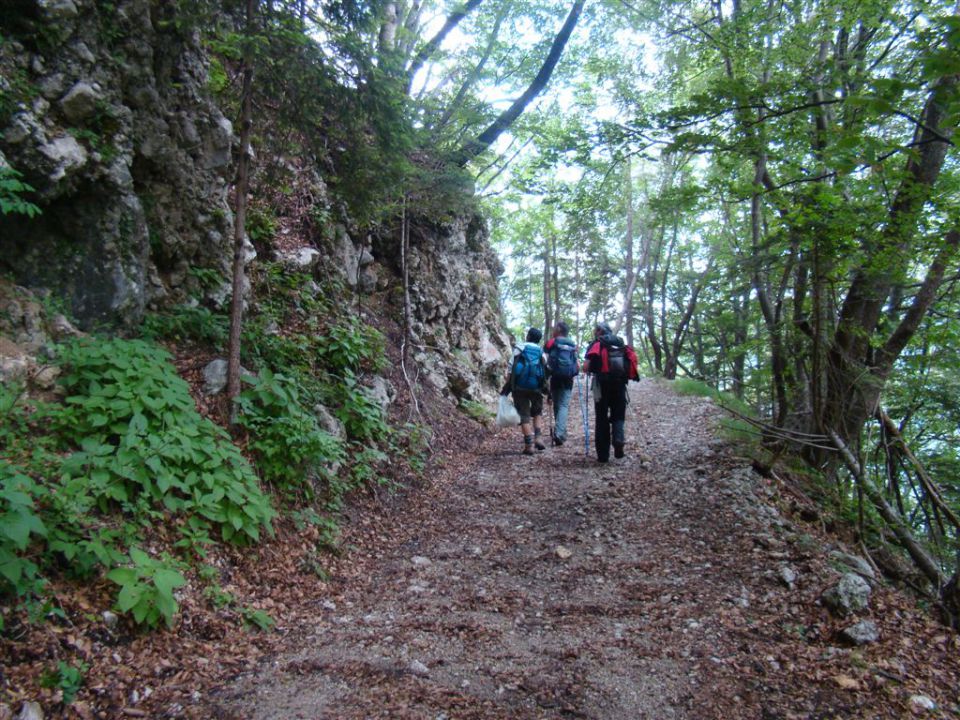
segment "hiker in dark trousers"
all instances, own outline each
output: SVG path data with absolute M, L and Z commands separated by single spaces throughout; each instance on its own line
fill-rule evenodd
M 505 395 L 512 392 L 514 404 L 520 416 L 524 442 L 523 455 L 534 455 L 534 449 L 542 451 L 547 448 L 541 441 L 541 418 L 543 411 L 543 399 L 547 389 L 547 380 L 549 373 L 543 352 L 539 345 L 543 333 L 537 328 L 529 328 L 526 337 L 526 343 L 522 346 L 515 347 L 509 376 L 500 394 Z
M 594 376 L 593 388 L 595 405 L 595 442 L 597 457 L 600 462 L 609 462 L 611 438 L 616 459 L 624 457 L 625 432 L 625 419 L 627 400 L 627 381 L 630 376 L 625 355 L 626 347 L 622 339 L 615 335 L 607 322 L 599 322 L 594 329 L 594 341 L 587 350 L 585 358 L 586 370 Z
M 569 405 L 572 398 L 573 380 L 579 372 L 576 343 L 568 337 L 569 331 L 568 325 L 561 321 L 554 327 L 551 339 L 546 343 L 544 348 L 547 356 L 550 375 L 548 402 L 552 402 L 555 424 L 552 439 L 554 446 L 562 446 L 566 440 Z

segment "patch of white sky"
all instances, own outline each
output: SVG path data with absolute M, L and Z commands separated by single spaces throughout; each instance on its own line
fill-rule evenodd
M 562 62 L 575 70 L 560 81 L 555 77 L 545 90 L 527 109 L 527 113 L 568 109 L 582 115 L 588 123 L 620 122 L 626 119 L 609 84 L 591 79 L 590 94 L 592 101 L 588 106 L 578 103 L 577 85 L 585 79 L 576 69 L 581 65 L 580 58 L 570 56 L 571 52 L 591 52 L 588 26 L 581 22 L 566 50 Z M 660 73 L 659 49 L 652 34 L 642 29 L 622 28 L 610 34 L 612 45 L 599 49 L 602 55 L 631 58 L 642 71 L 637 77 L 640 91 L 652 89 L 652 80 Z M 459 25 L 448 34 L 441 47 L 448 55 L 426 65 L 417 73 L 412 85 L 412 96 L 437 90 L 449 72 L 451 60 L 459 51 L 479 41 Z M 530 50 L 554 34 L 564 20 L 558 15 L 555 27 L 538 27 L 530 17 L 515 18 L 511 34 L 517 50 Z M 525 88 L 509 84 L 484 83 L 475 88 L 478 96 L 496 110 L 506 109 Z M 494 228 L 494 241 L 508 277 L 515 277 L 522 271 L 529 272 L 532 257 L 515 258 L 503 242 L 497 243 L 498 228 Z M 540 206 L 547 198 L 543 193 L 524 192 L 505 201 L 507 211 L 512 215 L 528 212 Z M 561 158 L 552 170 L 552 178 L 561 183 L 576 183 L 583 177 L 584 169 L 574 162 Z M 517 144 L 513 135 L 507 130 L 491 149 L 502 161 L 514 154 Z M 519 328 L 528 312 L 510 298 L 504 297 L 504 305 L 511 327 Z M 511 167 L 507 167 L 486 191 L 490 194 L 507 194 L 513 183 Z M 445 17 L 439 13 L 424 25 L 422 37 L 431 37 L 443 24 Z M 512 159 L 512 166 L 519 166 L 537 150 L 529 146 Z M 585 318 L 586 301 L 576 304 L 575 315 Z M 610 237 L 611 250 L 619 252 L 622 239 Z M 622 297 L 613 299 L 614 306 L 622 305 Z M 607 149 L 597 148 L 596 154 L 606 153 Z

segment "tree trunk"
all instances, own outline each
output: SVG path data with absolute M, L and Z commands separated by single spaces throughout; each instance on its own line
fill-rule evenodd
M 250 139 L 252 126 L 253 32 L 257 0 L 246 0 L 246 34 L 243 55 L 241 116 L 240 121 L 240 149 L 235 190 L 234 251 L 232 274 L 232 289 L 228 348 L 227 397 L 231 404 L 230 416 L 233 417 L 232 403 L 240 393 L 240 351 L 243 309 L 245 225 L 249 179 Z
M 547 245 L 544 249 L 543 256 L 543 278 L 542 280 L 544 320 L 544 339 L 548 338 L 550 334 L 551 322 L 551 275 L 549 245 L 549 236 L 545 241 Z
M 559 283 L 559 270 L 557 256 L 557 239 L 555 235 L 551 237 L 552 271 L 553 305 L 553 325 L 554 327 L 562 320 L 562 316 Z
M 407 93 L 409 93 L 416 74 L 424 64 L 428 60 L 436 53 L 446 36 L 458 25 L 460 21 L 481 4 L 482 0 L 468 0 L 464 6 L 453 11 L 447 18 L 444 24 L 440 29 L 418 52 L 409 65 L 407 72 Z
M 635 288 L 634 253 L 634 225 L 631 164 L 629 156 L 625 164 L 625 176 L 624 199 L 626 207 L 625 267 L 626 273 L 626 284 L 624 298 L 624 332 L 628 345 L 633 345 L 633 293 Z
M 878 346 L 877 336 L 887 299 L 906 279 L 909 251 L 921 213 L 943 168 L 947 150 L 956 127 L 956 115 L 946 111 L 957 95 L 957 76 L 946 76 L 930 92 L 914 136 L 915 149 L 907 161 L 903 179 L 890 206 L 887 223 L 875 240 L 865 239 L 862 244 L 864 257 L 850 285 L 839 314 L 839 321 L 826 358 L 826 395 L 821 413 L 816 419 L 822 431 L 834 430 L 847 445 L 858 441 L 863 424 L 874 414 L 882 387 L 900 353 L 912 337 L 936 296 L 947 264 L 955 255 L 959 237 L 956 229 L 947 234 L 943 245 L 928 269 L 926 277 L 910 308 L 899 318 L 899 308 L 890 308 L 884 321 L 889 325 L 897 325 L 892 334 Z
M 381 25 L 378 37 L 378 53 L 381 58 L 385 57 L 388 53 L 392 52 L 395 46 L 396 31 L 399 20 L 398 15 L 398 10 L 396 2 L 388 2 L 384 7 L 384 18 Z
M 486 46 L 480 59 L 476 65 L 464 80 L 453 99 L 446 107 L 441 117 L 433 127 L 430 132 L 435 137 L 447 124 L 461 106 L 469 90 L 478 80 L 495 46 L 503 20 L 506 15 L 506 10 L 502 10 L 497 16 Z
M 575 0 L 566 20 L 554 40 L 546 59 L 534 79 L 522 95 L 487 127 L 478 137 L 462 146 L 457 154 L 456 160 L 458 165 L 465 166 L 469 161 L 489 148 L 503 132 L 513 124 L 531 102 L 546 86 L 579 19 L 585 0 Z

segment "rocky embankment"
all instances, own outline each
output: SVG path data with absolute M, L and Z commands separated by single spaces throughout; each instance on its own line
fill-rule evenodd
M 182 29 L 175 4 L 137 0 L 100 3 L 89 0 L 17 0 L 17 12 L 0 12 L 0 88 L 0 168 L 14 168 L 36 190 L 28 196 L 42 210 L 38 216 L 0 215 L 0 271 L 40 298 L 62 299 L 80 328 L 135 330 L 146 312 L 188 303 L 222 310 L 229 301 L 233 217 L 229 198 L 237 140 L 232 123 L 215 101 L 213 67 L 198 33 Z M 410 266 L 415 374 L 441 393 L 471 400 L 489 396 L 497 383 L 508 348 L 502 329 L 496 280 L 502 269 L 490 248 L 482 219 L 469 215 L 440 223 L 421 218 L 411 234 Z M 401 312 L 399 241 L 390 228 L 360 229 L 344 205 L 330 198 L 318 158 L 280 158 L 300 210 L 315 220 L 280 216 L 269 220 L 276 236 L 261 239 L 261 258 L 248 241 L 246 262 L 278 262 L 316 277 L 315 291 L 348 307 L 360 296 L 363 306 L 396 318 Z M 24 334 L 22 317 L 7 322 L 5 355 L 36 357 L 33 347 L 25 347 L 12 336 Z

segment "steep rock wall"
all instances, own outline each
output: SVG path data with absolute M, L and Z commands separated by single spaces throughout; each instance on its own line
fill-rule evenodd
M 170 296 L 183 299 L 195 280 L 190 268 L 213 268 L 226 276 L 231 218 L 225 176 L 231 165 L 232 126 L 206 93 L 207 65 L 197 37 L 177 31 L 172 5 L 139 0 L 99 3 L 92 0 L 18 0 L 0 14 L 0 29 L 8 39 L 0 47 L 0 75 L 5 98 L 0 110 L 0 163 L 16 167 L 36 190 L 42 214 L 35 219 L 0 215 L 2 266 L 24 285 L 50 287 L 68 299 L 72 312 L 82 325 L 136 325 L 147 307 Z
M 24 287 L 48 289 L 65 298 L 80 327 L 136 327 L 146 310 L 198 298 L 211 306 L 228 301 L 232 219 L 228 197 L 235 137 L 231 123 L 211 98 L 208 76 L 209 62 L 198 36 L 178 28 L 175 4 L 151 0 L 13 0 L 0 11 L 0 89 L 0 166 L 14 166 L 37 191 L 32 198 L 43 210 L 36 218 L 0 214 L 0 269 Z M 508 347 L 502 327 L 496 281 L 502 270 L 488 243 L 484 221 L 473 215 L 441 225 L 422 219 L 411 234 L 410 266 L 414 357 L 420 379 L 459 398 L 488 399 L 500 379 Z M 314 163 L 300 157 L 295 185 L 309 185 L 311 202 L 333 221 L 316 238 L 304 237 L 289 259 L 297 266 L 304 262 L 321 280 L 325 268 L 339 271 L 348 289 L 361 294 L 385 292 L 393 304 L 401 302 L 399 244 L 389 239 L 371 241 L 354 226 L 344 208 L 334 206 Z

